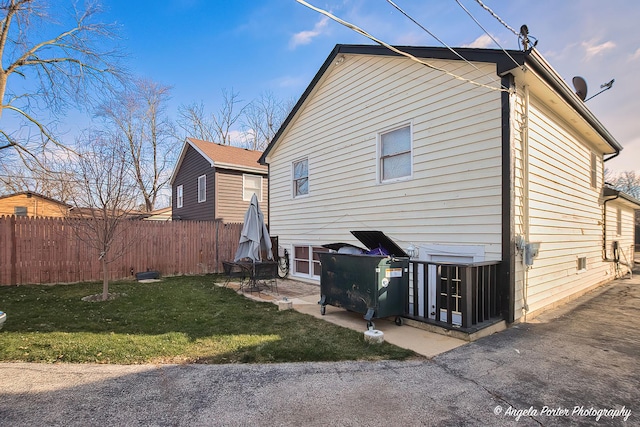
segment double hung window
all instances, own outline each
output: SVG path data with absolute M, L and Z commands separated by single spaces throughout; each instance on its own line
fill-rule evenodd
M 198 177 L 198 203 L 205 202 L 206 200 L 206 175 L 202 175 Z
M 309 190 L 308 187 L 308 159 L 306 158 L 293 162 L 292 166 L 293 170 L 293 198 L 297 197 L 307 195 Z
M 412 148 L 411 125 L 406 125 L 390 131 L 380 133 L 378 137 L 379 143 L 379 182 L 386 182 L 409 178 L 412 176 Z

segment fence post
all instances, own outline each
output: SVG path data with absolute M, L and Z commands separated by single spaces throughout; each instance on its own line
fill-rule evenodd
M 17 250 L 16 227 L 16 221 L 15 216 L 9 216 L 10 240 L 10 285 L 15 286 L 17 283 Z
M 466 266 L 462 267 L 463 271 L 462 274 L 463 282 L 461 291 L 462 293 L 462 305 L 463 309 L 462 318 L 462 325 L 464 328 L 468 328 L 472 326 L 473 301 L 472 286 L 472 267 Z
M 216 251 L 215 260 L 215 270 L 214 268 L 215 273 L 219 273 L 219 242 L 219 227 L 220 221 L 216 219 L 215 222 L 215 253 Z

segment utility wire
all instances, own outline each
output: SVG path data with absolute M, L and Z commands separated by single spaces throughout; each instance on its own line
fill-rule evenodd
M 406 17 L 439 42 L 462 60 L 470 65 L 475 69 L 480 72 L 482 72 L 476 66 L 461 55 L 455 50 L 418 22 L 395 3 L 391 0 L 386 0 L 390 4 Z M 497 82 L 497 79 L 492 79 L 493 82 Z
M 517 67 L 521 68 L 525 67 L 524 66 L 518 63 L 500 44 L 480 23 L 465 7 L 460 1 L 461 0 L 455 0 L 458 4 L 471 18 L 493 41 L 516 65 Z
M 532 39 L 536 42 L 533 44 L 534 48 L 537 43 L 537 39 L 522 32 L 522 28 L 520 33 L 510 26 L 493 11 L 480 0 L 476 0 L 477 3 L 497 20 L 506 28 L 514 34 L 518 39 L 519 46 L 522 39 L 524 46 L 525 51 L 529 39 Z
M 385 42 L 374 37 L 362 29 L 353 24 L 343 20 L 328 12 L 312 5 L 303 0 L 295 0 L 299 3 L 317 12 L 322 14 L 364 36 L 390 50 L 408 58 L 427 67 L 441 72 L 459 80 L 492 90 L 509 92 L 509 89 L 491 86 L 484 84 L 459 76 L 444 69 L 437 67 L 410 54 L 394 47 Z
M 518 37 L 520 37 L 520 33 L 511 27 L 494 12 L 480 0 L 476 0 L 477 3 L 488 12 L 496 19 L 506 28 L 512 32 L 512 33 Z

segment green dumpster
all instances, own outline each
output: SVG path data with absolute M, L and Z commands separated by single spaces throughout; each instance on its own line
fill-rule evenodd
M 369 329 L 373 327 L 372 319 L 396 316 L 395 320 L 398 325 L 402 324 L 401 316 L 404 312 L 408 296 L 409 256 L 380 231 L 352 231 L 351 233 L 368 247 L 370 252 L 382 253 L 385 255 L 343 253 L 333 252 L 319 253 L 321 265 L 321 314 L 325 315 L 326 305 L 341 307 L 354 312 L 363 313 Z M 334 250 L 344 245 L 353 249 L 353 245 L 339 244 L 329 244 L 324 246 Z

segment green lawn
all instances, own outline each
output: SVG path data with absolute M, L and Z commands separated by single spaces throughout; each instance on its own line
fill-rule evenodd
M 361 332 L 352 331 L 294 311 L 279 311 L 277 305 L 252 301 L 228 289 L 213 285 L 219 275 L 166 278 L 157 283 L 118 282 L 110 284 L 110 292 L 120 294 L 117 299 L 101 302 L 85 302 L 80 298 L 101 292 L 101 283 L 84 283 L 71 285 L 0 287 L 0 309 L 8 315 L 0 335 L 0 361 L 99 363 L 129 364 L 152 363 L 260 363 L 313 361 L 404 359 L 415 356 L 413 352 L 385 343 L 378 345 L 365 343 Z

